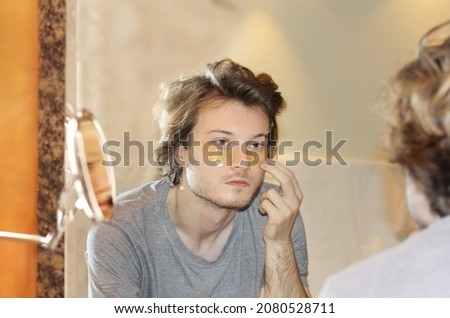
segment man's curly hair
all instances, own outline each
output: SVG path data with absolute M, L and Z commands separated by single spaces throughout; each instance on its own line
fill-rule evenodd
M 384 110 L 387 117 L 390 149 L 392 154 L 392 161 L 402 165 L 428 198 L 432 211 L 442 217 L 450 213 L 450 37 L 436 45 L 425 45 L 419 48 L 417 58 L 402 68 L 391 81 L 386 95 L 387 99 Z

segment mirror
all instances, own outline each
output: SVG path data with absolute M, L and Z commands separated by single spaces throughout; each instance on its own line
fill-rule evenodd
M 87 110 L 83 110 L 76 116 L 78 128 L 75 139 L 76 141 L 75 148 L 77 150 L 78 155 L 72 156 L 77 158 L 77 167 L 81 172 L 80 177 L 84 178 L 82 187 L 76 188 L 82 190 L 78 194 L 79 201 L 83 197 L 86 199 L 87 203 L 83 208 L 88 217 L 94 221 L 100 222 L 104 220 L 108 220 L 112 217 L 113 199 L 115 196 L 115 186 L 112 168 L 103 164 L 105 159 L 109 159 L 109 155 L 103 151 L 102 146 L 106 141 L 102 130 L 99 124 L 93 117 L 92 113 Z M 84 153 L 84 156 L 79 155 Z
M 111 219 L 116 191 L 114 173 L 112 168 L 103 164 L 104 160 L 109 160 L 109 154 L 105 152 L 102 146 L 106 141 L 102 128 L 91 112 L 85 109 L 75 111 L 68 104 L 66 108 L 67 113 L 65 125 L 65 155 L 66 167 L 65 184 L 60 196 L 58 209 L 56 213 L 57 217 L 57 227 L 55 233 L 49 233 L 45 236 L 4 231 L 0 231 L 0 238 L 4 238 L 39 243 L 43 248 L 53 249 L 57 246 L 70 222 L 77 211 L 84 211 L 88 218 L 95 223 Z

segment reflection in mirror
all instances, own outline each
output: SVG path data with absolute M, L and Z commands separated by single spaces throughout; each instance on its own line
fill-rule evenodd
M 89 210 L 87 216 L 96 221 L 101 221 L 105 219 L 109 220 L 112 216 L 113 200 L 115 189 L 111 169 L 102 163 L 107 155 L 102 151 L 102 146 L 106 141 L 98 123 L 89 111 L 83 110 L 80 115 L 78 122 L 78 147 L 85 149 L 79 152 L 84 154 L 84 157 L 78 156 L 81 165 L 82 175 L 85 179 L 84 186 L 84 194 L 87 198 Z
M 115 194 L 115 180 L 112 168 L 102 164 L 104 160 L 109 160 L 109 155 L 103 151 L 102 146 L 106 141 L 105 137 L 100 125 L 94 117 L 92 113 L 85 109 L 75 112 L 70 105 L 67 105 L 67 113 L 65 127 L 66 134 L 65 145 L 66 172 L 64 188 L 61 192 L 58 209 L 56 213 L 57 221 L 57 227 L 55 233 L 48 233 L 45 237 L 40 235 L 0 231 L 0 238 L 4 238 L 39 243 L 43 248 L 53 249 L 57 246 L 70 222 L 77 211 L 82 210 L 92 222 L 101 222 L 105 220 L 109 220 L 112 216 Z

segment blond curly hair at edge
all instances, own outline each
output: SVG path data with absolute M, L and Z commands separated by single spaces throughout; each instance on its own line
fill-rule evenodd
M 389 149 L 392 156 L 391 160 L 401 165 L 412 178 L 427 197 L 433 212 L 442 217 L 450 214 L 450 37 L 446 37 L 437 45 L 426 44 L 423 38 L 419 47 L 417 58 L 403 67 L 393 78 L 385 92 L 385 101 L 383 110 L 387 120 Z

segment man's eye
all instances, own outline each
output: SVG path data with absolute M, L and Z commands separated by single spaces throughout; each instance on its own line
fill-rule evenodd
M 258 149 L 256 150 L 263 149 L 265 147 L 265 143 L 263 142 L 253 142 L 249 143 L 248 147 L 252 149 Z
M 216 140 L 212 142 L 212 146 L 213 145 L 220 148 L 222 147 L 226 147 L 228 144 L 228 140 L 220 139 L 221 140 Z

